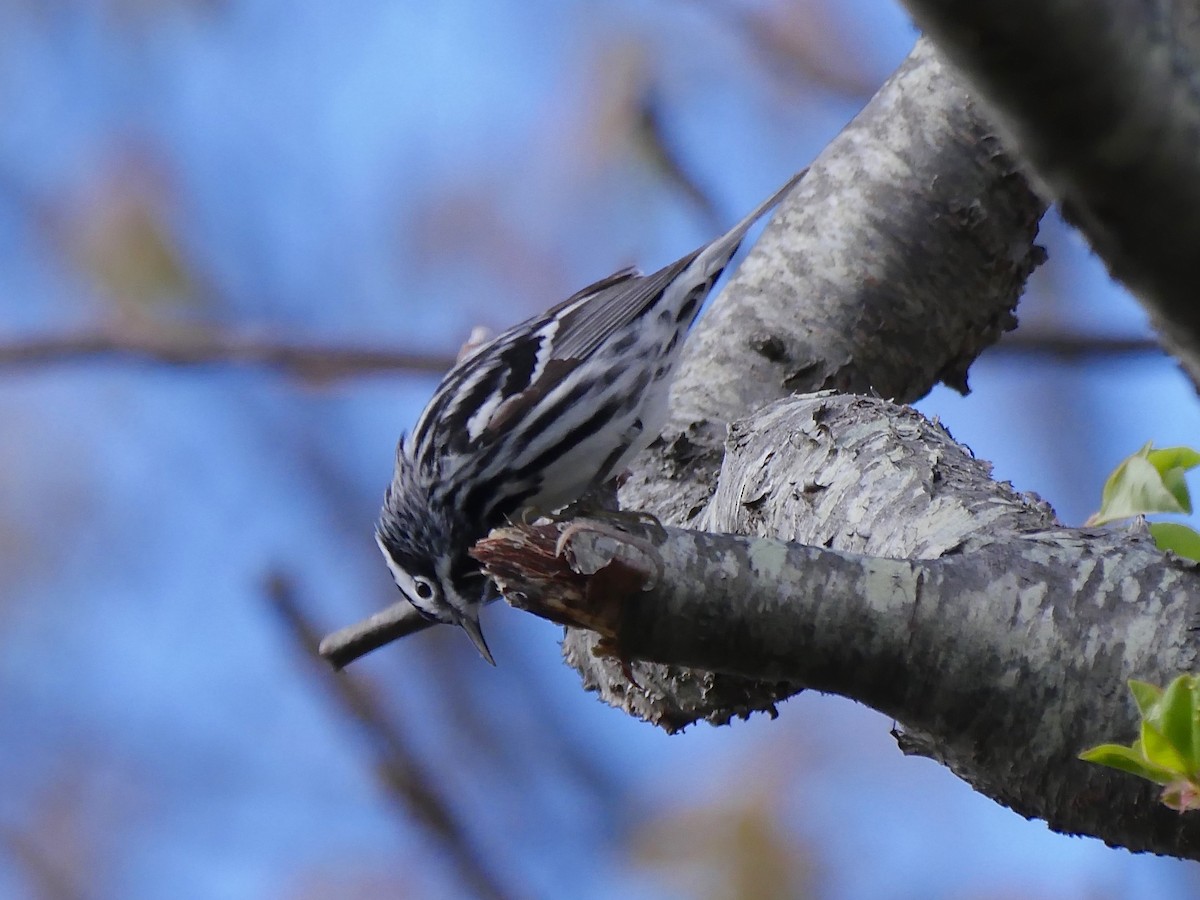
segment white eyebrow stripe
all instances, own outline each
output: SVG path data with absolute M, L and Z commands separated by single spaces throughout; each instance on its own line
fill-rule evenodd
M 415 590 L 415 580 L 410 574 L 395 562 L 383 543 L 381 536 L 377 532 L 375 539 L 394 581 L 406 600 L 420 611 L 436 617 L 438 612 L 436 608 L 421 602 Z M 437 600 L 436 595 L 432 599 Z
M 409 598 L 413 597 L 415 587 L 412 577 L 394 561 L 383 542 L 381 535 L 375 533 L 375 541 L 381 552 L 397 586 Z

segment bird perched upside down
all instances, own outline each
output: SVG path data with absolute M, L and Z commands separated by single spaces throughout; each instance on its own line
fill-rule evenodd
M 803 171 L 721 237 L 648 276 L 628 267 L 584 289 L 553 308 L 511 328 L 465 355 L 442 380 L 410 435 L 401 438 L 375 536 L 399 590 L 425 618 L 462 627 L 486 661 L 495 664 L 479 625 L 480 608 L 489 597 L 490 583 L 467 551 L 491 530 L 523 511 L 553 512 L 615 475 L 658 436 L 666 421 L 669 389 L 683 342 L 706 297 L 739 246 L 747 230 L 803 177 Z

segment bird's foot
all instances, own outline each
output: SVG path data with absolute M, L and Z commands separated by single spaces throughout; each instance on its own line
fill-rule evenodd
M 561 531 L 555 546 L 555 557 L 565 557 L 570 550 L 575 539 L 582 535 L 591 534 L 609 538 L 617 543 L 618 547 L 627 547 L 638 551 L 642 559 L 650 563 L 653 571 L 649 571 L 625 557 L 622 562 L 635 568 L 648 578 L 641 589 L 650 590 L 661 581 L 664 574 L 664 565 L 654 539 L 623 528 L 620 521 L 612 521 L 620 517 L 629 519 L 642 528 L 647 527 L 646 514 L 608 513 L 602 518 L 575 518 Z M 649 516 L 658 532 L 659 541 L 666 537 L 665 530 L 655 518 Z

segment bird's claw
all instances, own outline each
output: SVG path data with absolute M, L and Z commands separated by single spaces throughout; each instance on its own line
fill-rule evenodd
M 610 538 L 620 545 L 632 547 L 640 552 L 654 567 L 653 575 L 643 587 L 642 590 L 650 590 L 663 579 L 665 568 L 657 547 L 652 540 L 625 530 L 607 521 L 599 519 L 577 519 L 570 522 L 560 533 L 555 546 L 555 556 L 560 558 L 564 557 L 572 542 L 580 534 L 588 533 L 595 534 Z M 665 531 L 655 518 L 654 523 L 665 538 Z M 628 560 L 623 561 L 629 566 Z

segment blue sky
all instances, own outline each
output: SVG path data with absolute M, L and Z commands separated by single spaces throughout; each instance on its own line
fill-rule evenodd
M 474 324 L 508 325 L 627 263 L 657 267 L 712 236 L 713 225 L 663 172 L 631 124 L 638 97 L 655 96 L 669 147 L 728 224 L 817 154 L 906 53 L 915 35 L 901 10 L 881 2 L 797 3 L 788 14 L 768 3 L 498 2 L 77 1 L 0 7 L 0 99 L 0 340 L 86 328 L 147 326 L 452 352 Z M 463 886 L 444 858 L 377 785 L 370 740 L 341 713 L 263 596 L 267 573 L 285 571 L 313 618 L 332 629 L 388 603 L 394 595 L 370 534 L 397 435 L 414 421 L 434 379 L 396 374 L 314 383 L 262 370 L 90 361 L 0 371 L 0 773 L 0 855 L 0 897 L 32 893 L 36 858 L 47 857 L 98 897 L 459 896 Z M 502 876 L 536 896 L 697 896 L 686 877 L 716 877 L 667 848 L 646 860 L 655 823 L 684 834 L 751 799 L 794 859 L 811 862 L 809 888 L 820 897 L 1193 897 L 1196 868 L 1055 835 L 973 793 L 942 768 L 898 754 L 885 719 L 844 699 L 806 695 L 784 704 L 781 716 L 669 738 L 598 704 L 559 661 L 554 627 L 495 607 L 486 626 L 500 669 L 483 666 L 461 636 L 431 633 L 385 650 L 358 665 Z M 1107 471 L 1143 443 L 1196 443 L 1195 394 L 1167 359 L 1037 362 L 991 350 L 972 370 L 969 398 L 938 390 L 920 404 L 1020 489 L 1041 492 L 1073 524 L 1093 510 Z M 1042 232 L 1053 261 L 1037 275 L 1020 312 L 1023 326 L 1141 335 L 1145 318 L 1070 230 L 1051 219 Z

